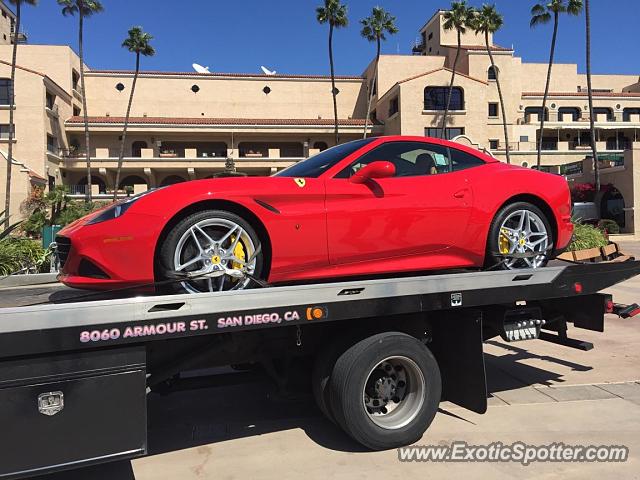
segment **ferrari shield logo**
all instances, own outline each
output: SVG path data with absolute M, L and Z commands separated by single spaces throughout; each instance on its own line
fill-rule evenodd
M 38 409 L 39 413 L 47 416 L 51 416 L 55 415 L 60 412 L 64 409 L 64 396 L 63 392 L 58 391 L 56 392 L 51 392 L 40 394 L 38 397 Z
M 294 180 L 297 185 L 301 188 L 303 188 L 306 184 L 306 180 L 303 178 L 295 178 Z

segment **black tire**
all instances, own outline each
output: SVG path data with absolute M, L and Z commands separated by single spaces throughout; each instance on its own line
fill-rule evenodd
M 211 219 L 220 219 L 233 222 L 243 228 L 257 249 L 260 244 L 260 239 L 251 225 L 241 217 L 233 213 L 222 210 L 204 210 L 187 216 L 178 222 L 171 230 L 165 238 L 159 250 L 157 262 L 158 268 L 158 280 L 161 281 L 175 278 L 173 261 L 174 253 L 180 238 L 187 231 L 194 225 L 204 220 Z M 255 270 L 253 276 L 262 280 L 262 274 L 265 270 L 264 257 L 262 250 L 257 254 Z M 189 293 L 181 283 L 177 281 L 161 287 L 164 292 L 183 293 Z M 249 282 L 248 287 L 254 286 L 254 282 Z
M 413 443 L 420 439 L 435 417 L 441 397 L 441 380 L 440 373 L 436 360 L 426 346 L 415 338 L 401 332 L 386 332 L 369 337 L 357 343 L 345 351 L 337 360 L 329 381 L 329 394 L 331 410 L 337 423 L 357 442 L 372 450 L 382 450 L 395 448 Z M 367 382 L 377 365 L 391 357 L 409 358 L 424 378 L 422 395 L 416 395 L 422 402 L 420 407 L 406 423 L 393 428 L 383 428 L 372 420 L 364 404 L 363 396 Z
M 499 241 L 500 230 L 501 226 L 507 217 L 518 210 L 527 210 L 538 216 L 544 224 L 548 237 L 548 244 L 552 247 L 545 253 L 545 259 L 538 268 L 546 266 L 552 252 L 554 243 L 553 231 L 546 215 L 536 206 L 527 202 L 514 202 L 501 208 L 495 216 L 490 226 L 487 242 L 487 247 L 485 267 L 506 270 L 510 268 L 504 263 L 504 257 L 499 255 L 500 250 Z M 526 268 L 525 264 L 519 268 Z
M 329 396 L 329 381 L 335 364 L 340 355 L 351 345 L 355 342 L 349 338 L 342 338 L 332 342 L 319 351 L 315 359 L 312 374 L 312 388 L 315 401 L 318 407 L 325 417 L 335 424 L 336 421 L 331 410 Z

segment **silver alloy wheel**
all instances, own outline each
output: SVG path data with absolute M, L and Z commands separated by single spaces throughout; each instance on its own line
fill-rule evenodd
M 498 244 L 500 253 L 505 256 L 505 265 L 508 269 L 531 268 L 537 268 L 544 264 L 549 243 L 549 234 L 544 222 L 536 213 L 529 210 L 515 210 L 503 222 L 499 230 Z M 519 258 L 509 257 L 510 254 L 532 254 L 540 251 L 540 255 L 527 258 Z
M 412 359 L 402 356 L 393 356 L 385 359 L 373 368 L 366 381 L 363 393 L 363 406 L 368 416 L 377 426 L 387 429 L 398 429 L 405 426 L 415 419 L 422 409 L 426 392 L 426 383 L 422 371 Z
M 182 286 L 190 293 L 197 293 L 244 289 L 250 281 L 249 277 L 237 278 L 221 273 L 228 269 L 244 270 L 250 274 L 254 273 L 257 259 L 251 257 L 257 249 L 245 229 L 233 221 L 221 218 L 212 218 L 199 221 L 190 227 L 179 239 L 174 254 L 174 270 L 178 272 L 188 272 L 194 276 L 203 273 L 220 272 L 219 276 L 193 280 L 182 282 Z M 242 256 L 237 255 L 242 252 Z

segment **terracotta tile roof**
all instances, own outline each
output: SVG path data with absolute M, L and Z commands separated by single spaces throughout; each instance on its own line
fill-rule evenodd
M 47 180 L 46 178 L 40 175 L 34 171 L 28 168 L 27 169 L 27 174 L 29 177 L 29 178 L 37 181 L 46 182 Z
M 244 78 L 263 78 L 267 79 L 271 78 L 282 79 L 330 79 L 330 75 L 294 74 L 280 74 L 268 75 L 261 73 L 234 73 L 212 72 L 208 73 L 169 71 L 141 71 L 139 75 L 162 76 L 178 76 L 201 77 L 221 77 Z M 133 70 L 91 70 L 86 72 L 87 75 L 96 74 L 131 75 L 135 74 Z M 363 80 L 363 76 L 353 76 L 335 75 L 336 80 Z
M 299 126 L 303 125 L 316 126 L 330 126 L 334 123 L 333 119 L 260 119 L 238 118 L 218 118 L 196 117 L 192 118 L 186 117 L 181 118 L 177 117 L 130 117 L 129 124 L 160 125 L 242 125 L 250 126 L 254 125 L 265 126 Z M 89 122 L 93 124 L 120 124 L 124 123 L 124 117 L 114 117 L 110 116 L 106 117 L 93 116 L 89 118 Z M 348 126 L 364 126 L 366 119 L 339 119 L 339 125 Z M 75 116 L 70 118 L 65 123 L 69 125 L 78 124 L 83 124 L 83 116 Z
M 640 97 L 640 92 L 593 92 L 593 97 Z M 585 97 L 589 94 L 586 92 L 550 92 L 548 96 L 554 97 L 572 96 L 570 97 L 578 96 Z M 523 92 L 522 97 L 532 96 L 537 97 L 542 96 L 545 94 L 542 92 Z

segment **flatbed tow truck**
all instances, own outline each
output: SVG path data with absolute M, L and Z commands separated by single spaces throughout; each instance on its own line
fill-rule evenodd
M 568 336 L 568 326 L 603 332 L 606 312 L 630 318 L 640 312 L 638 305 L 620 305 L 599 291 L 640 274 L 640 261 L 630 260 L 589 264 L 562 264 L 533 270 L 468 272 L 263 288 L 232 292 L 90 300 L 0 309 L 0 478 L 18 478 L 142 456 L 147 453 L 147 395 L 153 391 L 168 393 L 181 382 L 180 373 L 224 364 L 246 369 L 259 366 L 284 392 L 295 375 L 305 375 L 312 385 L 315 399 L 323 413 L 357 441 L 371 449 L 387 449 L 418 441 L 430 424 L 442 399 L 480 413 L 487 411 L 487 392 L 483 354 L 483 341 L 500 335 L 507 342 L 538 339 L 588 351 L 593 345 Z M 295 368 L 310 363 L 312 368 Z

